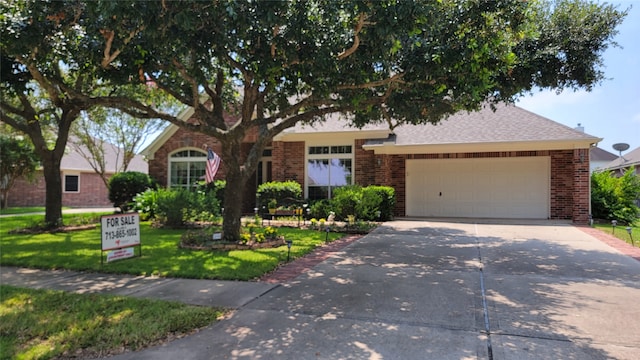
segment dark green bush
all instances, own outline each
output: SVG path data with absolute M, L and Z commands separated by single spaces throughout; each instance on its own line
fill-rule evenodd
M 199 188 L 208 194 L 213 194 L 220 204 L 223 204 L 224 200 L 224 196 L 226 185 L 226 180 L 214 180 L 216 181 L 203 185 Z
M 348 215 L 355 215 L 357 219 L 360 217 L 357 211 L 358 207 L 362 200 L 362 187 L 357 185 L 349 185 L 333 189 L 333 196 L 331 200 L 331 205 L 336 216 L 336 220 L 346 220 Z
M 382 197 L 379 192 L 374 189 L 369 187 L 366 187 L 361 189 L 361 198 L 356 207 L 356 217 L 361 220 L 371 221 L 375 221 L 379 220 L 381 212 L 380 208 L 382 203 Z
M 257 195 L 260 209 L 261 207 L 267 208 L 270 200 L 275 199 L 277 203 L 277 206 L 286 206 L 296 205 L 302 202 L 302 189 L 299 183 L 289 180 L 290 181 L 278 182 L 275 181 L 264 183 L 258 186 Z
M 119 207 L 123 212 L 128 211 L 132 206 L 133 200 L 136 195 L 143 192 L 148 189 L 153 187 L 153 181 L 148 175 L 140 172 L 130 171 L 113 174 L 109 181 L 109 200 L 113 203 L 115 207 Z
M 595 172 L 591 175 L 591 196 L 592 214 L 595 219 L 614 220 L 630 225 L 637 221 L 640 214 L 640 209 L 635 204 L 636 199 L 640 198 L 640 179 L 635 174 L 633 169 L 629 169 L 622 177 L 616 177 L 609 171 Z
M 156 218 L 158 222 L 168 227 L 179 228 L 185 226 L 186 222 L 205 221 L 214 221 L 221 213 L 221 208 L 220 203 L 213 192 L 208 193 L 202 190 L 196 191 L 191 191 L 185 188 L 175 189 L 163 189 L 150 190 L 138 195 L 135 199 L 135 209 L 142 213 L 143 219 L 152 218 Z
M 370 191 L 376 193 L 380 197 L 381 201 L 378 209 L 380 213 L 379 219 L 373 219 L 371 220 L 390 221 L 393 217 L 396 202 L 395 191 L 394 187 L 386 186 L 380 186 L 372 185 L 364 188 L 365 192 L 369 192 Z
M 310 211 L 309 212 L 309 218 L 322 219 L 322 218 L 326 219 L 329 215 L 329 211 L 333 211 L 330 200 L 326 199 L 322 199 L 324 200 L 319 200 L 312 203 L 309 207 Z

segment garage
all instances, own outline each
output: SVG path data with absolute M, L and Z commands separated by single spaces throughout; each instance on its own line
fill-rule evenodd
M 406 160 L 406 215 L 420 217 L 458 217 L 545 219 L 549 218 L 550 198 L 550 158 L 545 156 L 532 157 L 482 158 Z

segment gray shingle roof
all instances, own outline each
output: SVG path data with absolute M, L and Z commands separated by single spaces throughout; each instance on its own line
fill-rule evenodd
M 454 115 L 436 125 L 421 125 L 417 126 L 409 125 L 400 127 L 395 130 L 397 137 L 396 145 L 441 144 L 470 143 L 497 142 L 544 141 L 565 140 L 585 140 L 589 139 L 597 142 L 599 138 L 584 133 L 513 105 L 498 104 L 495 112 L 491 110 L 489 106 L 485 106 L 482 110 L 470 113 L 462 112 Z
M 636 166 L 640 165 L 640 147 L 639 147 L 627 153 L 622 155 L 622 157 L 615 157 L 617 158 L 603 167 L 607 169 L 612 169 L 625 168 L 632 165 Z

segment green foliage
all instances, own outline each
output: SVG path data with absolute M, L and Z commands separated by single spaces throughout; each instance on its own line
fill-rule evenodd
M 2 302 L 2 320 L 0 324 L 0 359 L 43 359 L 72 357 L 79 358 L 92 358 L 99 354 L 113 354 L 123 350 L 136 351 L 166 339 L 167 335 L 178 336 L 191 333 L 195 329 L 212 324 L 222 313 L 222 309 L 185 305 L 180 303 L 128 297 L 93 294 L 75 294 L 62 291 L 27 289 L 2 285 L 0 291 Z
M 376 211 L 380 211 L 379 218 L 370 218 L 367 220 L 375 220 L 388 221 L 392 219 L 394 213 L 396 201 L 395 192 L 395 188 L 388 186 L 380 186 L 372 185 L 364 188 L 365 196 L 367 196 L 366 193 L 371 192 L 375 193 L 380 198 L 380 202 Z
M 174 189 L 167 189 L 161 188 L 156 191 L 155 200 L 156 202 L 155 207 L 151 205 L 157 221 L 165 226 L 173 228 L 180 228 L 185 226 L 188 222 L 201 221 L 214 221 L 220 214 L 220 203 L 213 192 L 209 193 L 202 191 L 190 191 L 184 188 Z M 151 199 L 151 196 L 146 197 Z
M 640 214 L 640 208 L 635 205 L 635 201 L 640 197 L 640 178 L 636 176 L 633 169 L 628 169 L 622 177 L 617 177 L 611 172 L 606 171 L 594 172 L 591 176 L 591 195 L 592 213 L 593 217 L 597 219 L 616 220 L 630 225 L 637 221 Z
M 113 202 L 114 206 L 119 207 L 123 212 L 129 210 L 132 206 L 133 200 L 136 195 L 143 192 L 148 189 L 153 187 L 153 181 L 148 175 L 140 172 L 131 171 L 129 172 L 123 172 L 114 174 L 109 181 L 109 200 Z
M 309 216 L 318 219 L 322 219 L 328 217 L 333 208 L 330 200 L 326 199 L 322 199 L 314 202 L 310 204 L 309 209 L 310 209 Z
M 362 187 L 357 185 L 353 185 L 349 186 L 345 186 L 334 189 L 331 201 L 332 208 L 336 216 L 336 220 L 346 220 L 348 215 L 356 215 L 358 206 L 362 201 Z
M 264 183 L 258 186 L 257 195 L 260 207 L 268 207 L 271 200 L 275 199 L 278 206 L 288 206 L 296 204 L 302 201 L 302 189 L 299 183 L 295 181 L 289 180 L 290 181 L 278 182 L 276 181 Z
M 157 210 L 158 198 L 158 190 L 152 189 L 148 189 L 143 192 L 136 195 L 133 200 L 133 209 L 140 213 L 141 219 L 144 221 L 153 218 L 155 218 Z
M 188 214 L 192 201 L 193 193 L 183 188 L 175 189 L 167 189 L 161 188 L 157 190 L 156 218 L 164 225 L 171 228 L 180 228 L 184 226 L 187 220 Z
M 33 176 L 39 163 L 39 159 L 35 152 L 31 143 L 27 141 L 2 135 L 0 139 L 0 208 L 6 208 L 8 199 L 8 194 L 18 178 L 23 177 L 30 180 Z
M 346 186 L 335 189 L 331 200 L 319 204 L 317 203 L 312 204 L 312 217 L 327 217 L 330 211 L 334 211 L 337 219 L 342 220 L 346 220 L 349 215 L 355 215 L 357 219 L 369 221 L 390 220 L 392 217 L 395 204 L 395 192 L 393 188 L 384 186 L 371 186 L 363 187 L 355 185 L 351 186 Z

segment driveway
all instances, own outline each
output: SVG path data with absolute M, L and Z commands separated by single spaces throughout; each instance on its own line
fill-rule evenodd
M 640 353 L 640 263 L 570 225 L 545 222 L 518 224 L 465 223 L 428 221 L 393 221 L 383 226 L 297 278 L 277 287 L 237 310 L 232 316 L 194 335 L 142 352 L 121 355 L 115 358 L 156 359 L 524 359 L 637 359 Z

